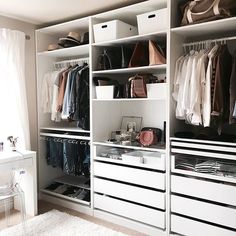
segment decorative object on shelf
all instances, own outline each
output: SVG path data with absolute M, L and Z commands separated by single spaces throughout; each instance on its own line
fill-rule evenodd
M 14 138 L 13 136 L 10 136 L 6 139 L 10 141 L 10 146 L 12 149 L 12 151 L 16 151 L 16 145 L 18 138 L 19 137 Z
M 200 0 L 202 1 L 196 0 L 192 0 L 194 1 L 188 1 L 184 3 L 186 4 L 181 5 L 180 8 L 182 12 L 183 17 L 181 23 L 182 26 L 190 24 L 206 22 L 224 18 L 231 17 L 236 15 L 236 1 L 234 0 Z
M 149 40 L 149 65 L 159 65 L 166 64 L 166 61 L 165 54 L 161 47 L 153 41 L 151 40 Z
M 123 116 L 122 119 L 121 126 L 121 130 L 123 130 L 129 132 L 140 132 L 142 123 L 142 117 L 130 116 Z
M 168 12 L 167 8 L 163 8 L 155 11 L 149 12 L 143 14 L 137 15 L 138 31 L 139 35 L 151 33 L 167 29 L 168 18 L 167 13 Z
M 129 63 L 128 67 L 132 67 L 147 66 L 149 64 L 148 57 L 148 48 L 147 44 L 142 42 L 137 42 L 139 43 L 136 43 L 132 56 Z
M 80 45 L 81 38 L 81 34 L 78 32 L 69 32 L 69 33 L 66 38 L 59 38 L 59 40 L 58 45 L 59 45 L 65 48 L 70 47 L 76 46 Z
M 143 127 L 141 131 L 137 137 L 137 138 L 141 145 L 145 146 L 146 147 L 150 147 L 148 146 L 154 145 L 161 141 L 162 134 L 162 130 L 157 128 L 149 127 Z

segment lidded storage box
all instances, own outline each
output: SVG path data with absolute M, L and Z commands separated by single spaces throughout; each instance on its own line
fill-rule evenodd
M 146 84 L 147 90 L 147 97 L 151 99 L 156 99 L 165 100 L 166 98 L 167 92 L 167 88 L 166 83 L 152 83 L 150 84 Z
M 107 86 L 96 86 L 96 98 L 99 99 L 113 99 L 114 95 L 114 85 L 109 85 Z
M 142 14 L 138 15 L 137 14 L 138 29 L 139 35 L 151 33 L 167 29 L 167 24 L 168 20 L 167 13 L 167 8 L 163 8 L 163 9 L 158 10 Z
M 118 39 L 135 35 L 137 35 L 138 31 L 137 32 L 137 27 L 135 27 L 119 20 L 113 20 L 111 21 L 93 25 L 94 33 L 95 43 L 100 42 Z

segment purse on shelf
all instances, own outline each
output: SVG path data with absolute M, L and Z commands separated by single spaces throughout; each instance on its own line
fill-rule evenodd
M 140 42 L 137 42 L 133 51 L 133 53 L 130 60 L 128 67 L 132 67 L 147 66 L 149 64 L 148 55 L 149 55 L 148 50 L 148 45 L 144 43 Z
M 121 68 L 121 52 L 120 47 L 111 47 L 103 49 L 103 53 L 98 56 L 97 63 L 97 70 L 104 70 L 117 69 Z
M 143 146 L 147 147 L 150 146 L 155 145 L 159 142 L 161 141 L 162 134 L 162 130 L 157 128 L 149 127 L 144 127 L 140 132 L 137 138 L 139 143 Z
M 182 26 L 190 24 L 205 22 L 224 18 L 231 17 L 236 15 L 236 1 L 234 0 L 195 0 L 193 1 L 189 1 L 180 7 L 182 14 L 182 19 L 181 24 Z
M 159 65 L 166 64 L 166 61 L 165 54 L 162 48 L 157 44 L 153 41 L 149 40 L 149 65 Z

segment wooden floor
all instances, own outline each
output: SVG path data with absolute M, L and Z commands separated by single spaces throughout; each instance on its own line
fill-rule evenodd
M 121 226 L 105 221 L 102 220 L 91 216 L 80 213 L 76 211 L 65 208 L 58 205 L 56 205 L 43 201 L 39 201 L 39 214 L 42 214 L 49 211 L 53 209 L 56 209 L 60 211 L 65 212 L 74 216 L 76 216 L 84 219 L 89 221 L 106 227 L 123 233 L 128 235 L 135 236 L 145 236 L 145 234 L 140 233 Z M 11 226 L 20 222 L 20 213 L 16 211 L 12 211 L 11 214 L 10 220 Z M 0 214 L 0 230 L 5 228 L 6 227 L 4 214 Z

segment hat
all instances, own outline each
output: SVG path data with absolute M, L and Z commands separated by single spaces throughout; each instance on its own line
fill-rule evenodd
M 57 44 L 63 47 L 71 47 L 80 45 L 81 36 L 80 33 L 76 32 L 69 32 L 69 33 L 66 38 L 59 38 L 59 43 Z
M 55 44 L 49 44 L 48 47 L 48 49 L 46 50 L 51 51 L 59 49 L 59 45 Z

